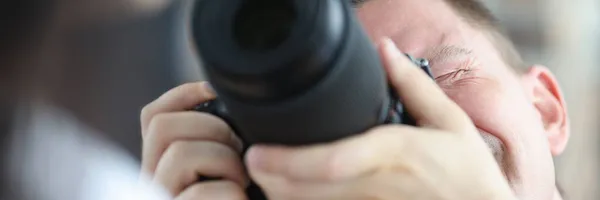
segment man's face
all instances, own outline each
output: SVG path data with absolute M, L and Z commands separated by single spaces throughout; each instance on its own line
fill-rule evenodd
M 465 21 L 447 4 L 442 0 L 370 0 L 357 9 L 358 16 L 369 35 L 375 42 L 384 37 L 390 37 L 403 52 L 430 60 L 432 70 L 438 84 L 446 93 L 451 98 L 468 113 L 490 147 L 510 184 L 517 195 L 523 199 L 547 200 L 552 198 L 555 188 L 553 161 L 552 154 L 560 153 L 562 147 L 555 148 L 548 136 L 553 131 L 549 131 L 548 109 L 555 109 L 545 104 L 553 100 L 537 102 L 536 98 L 552 98 L 551 95 L 544 95 L 543 86 L 537 84 L 541 80 L 554 78 L 545 76 L 540 78 L 540 71 L 533 70 L 519 77 L 501 57 L 499 52 L 485 32 L 471 26 Z M 563 103 L 559 91 L 555 101 Z M 554 117 L 551 110 L 550 118 Z

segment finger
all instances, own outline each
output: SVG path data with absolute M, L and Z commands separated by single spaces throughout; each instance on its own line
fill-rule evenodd
M 204 113 L 196 112 L 180 112 L 176 113 L 163 113 L 157 115 L 151 120 L 148 131 L 147 136 L 143 138 L 142 165 L 144 171 L 151 174 L 153 173 L 160 158 L 168 146 L 175 141 L 182 140 L 197 140 L 212 141 L 224 144 L 240 152 L 242 151 L 242 142 L 231 130 L 225 122 L 218 118 Z
M 279 200 L 288 199 L 311 200 L 344 200 L 359 199 L 356 192 L 362 191 L 353 189 L 354 182 L 335 183 L 313 182 L 303 182 L 290 180 L 280 176 L 272 176 L 268 174 L 255 174 L 254 179 L 268 198 L 269 199 L 275 199 Z M 361 199 L 368 199 L 370 198 L 359 198 Z
M 258 183 L 265 193 L 270 199 L 289 199 L 312 200 L 353 200 L 376 199 L 396 199 L 401 200 L 424 199 L 439 199 L 439 193 L 433 192 L 428 193 L 422 191 L 427 190 L 435 187 L 438 183 L 429 181 L 434 180 L 446 172 L 442 170 L 437 174 L 424 174 L 414 175 L 419 170 L 411 171 L 412 170 L 394 169 L 400 172 L 386 173 L 379 173 L 367 177 L 363 177 L 353 180 L 333 183 L 329 182 L 310 182 L 294 181 L 278 176 L 274 176 L 267 174 L 257 174 L 254 179 Z M 481 193 L 470 196 L 489 196 L 489 191 L 463 191 L 467 193 Z M 478 184 L 474 184 L 468 188 L 476 188 Z M 455 184 L 462 184 L 459 179 Z M 497 198 L 500 199 L 513 199 L 511 198 Z M 427 185 L 423 185 L 424 181 Z M 462 172 L 465 170 L 458 170 Z
M 385 64 L 386 71 L 388 72 L 389 79 L 410 114 L 417 121 L 418 125 L 425 126 L 434 127 L 450 131 L 460 132 L 464 132 L 464 128 L 472 123 L 464 111 L 456 104 L 436 85 L 435 81 L 428 76 L 420 69 L 407 59 L 405 55 L 400 52 L 394 43 L 390 39 L 386 39 L 382 43 L 380 51 Z
M 163 186 L 172 194 L 178 194 L 186 187 L 193 184 L 198 181 L 199 176 L 216 177 L 222 177 L 227 180 L 231 180 L 244 189 L 247 184 L 248 180 L 245 174 L 240 157 L 230 148 L 224 145 L 218 143 L 201 141 L 201 142 L 178 141 L 172 144 L 165 153 L 163 157 L 160 161 L 155 174 L 154 181 Z
M 250 174 L 254 179 L 254 174 L 271 174 L 283 176 L 293 180 L 302 181 L 324 181 L 331 182 L 347 180 L 362 176 L 367 175 L 382 166 L 390 166 L 393 161 L 393 156 L 397 156 L 402 153 L 402 149 L 405 143 L 411 140 L 411 136 L 416 134 L 418 131 L 415 127 L 401 126 L 394 126 L 393 128 L 387 127 L 378 128 L 368 133 L 350 138 L 331 144 L 323 144 L 297 148 L 288 147 L 256 146 L 252 147 L 247 154 L 246 161 Z
M 247 200 L 246 194 L 244 193 L 244 189 L 232 181 L 223 180 L 221 181 L 214 181 L 203 183 L 196 184 L 191 186 L 183 191 L 175 200 Z
M 197 83 L 189 83 L 182 85 L 170 90 L 151 103 L 145 106 L 142 110 L 140 118 L 141 123 L 142 135 L 145 135 L 146 131 L 151 120 L 156 114 L 168 112 L 184 111 L 189 110 L 202 103 L 215 98 L 216 95 L 210 86 L 208 82 L 201 82 Z

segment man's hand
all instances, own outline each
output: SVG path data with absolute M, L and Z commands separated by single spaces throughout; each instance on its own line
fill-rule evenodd
M 201 103 L 215 98 L 215 95 L 206 83 L 192 83 L 183 85 L 169 91 L 156 100 L 145 107 L 142 111 L 141 117 L 143 144 L 142 166 L 144 172 L 149 174 L 155 182 L 164 187 L 179 200 L 215 200 L 219 199 L 234 200 L 246 200 L 245 188 L 248 180 L 243 168 L 242 160 L 239 154 L 242 149 L 242 144 L 225 122 L 211 115 L 190 110 Z M 223 177 L 223 180 L 197 183 L 199 176 L 214 177 Z
M 396 125 L 379 127 L 358 136 L 333 143 L 296 148 L 273 146 L 253 146 L 246 157 L 251 177 L 263 188 L 270 200 L 284 200 L 288 199 L 307 200 L 472 200 L 512 200 L 514 197 L 491 153 L 466 113 L 443 93 L 430 78 L 406 59 L 389 39 L 381 44 L 381 54 L 390 80 L 412 116 L 417 120 L 419 127 Z

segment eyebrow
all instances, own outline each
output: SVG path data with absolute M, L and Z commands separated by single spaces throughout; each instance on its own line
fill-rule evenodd
M 439 46 L 432 48 L 425 53 L 424 57 L 428 59 L 432 64 L 435 63 L 442 63 L 452 61 L 464 60 L 472 55 L 472 50 L 465 48 L 457 46 L 451 45 L 441 45 L 443 46 Z
M 467 58 L 472 55 L 472 51 L 469 49 L 457 46 L 451 45 L 441 45 L 433 48 L 427 51 L 423 57 L 427 59 L 431 64 L 438 63 L 442 63 L 450 61 L 455 61 Z M 349 0 L 356 9 L 367 2 L 371 1 L 373 0 Z

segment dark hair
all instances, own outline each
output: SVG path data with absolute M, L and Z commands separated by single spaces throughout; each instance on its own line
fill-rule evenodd
M 488 8 L 483 5 L 483 3 L 478 0 L 445 0 L 448 4 L 458 12 L 462 17 L 471 22 L 472 25 L 477 25 L 494 28 L 498 26 L 497 23 L 497 19 Z
M 448 4 L 462 17 L 468 21 L 473 25 L 489 27 L 497 27 L 497 20 L 487 7 L 486 8 L 481 1 L 477 0 L 443 0 Z M 365 3 L 373 0 L 350 0 L 353 4 L 358 7 Z
M 526 66 L 520 54 L 514 44 L 506 33 L 503 26 L 499 24 L 498 20 L 488 8 L 479 0 L 443 0 L 448 4 L 456 11 L 456 13 L 472 26 L 480 29 L 486 33 L 488 33 L 488 38 L 492 41 L 503 58 L 504 61 L 515 70 L 519 72 L 525 70 Z

